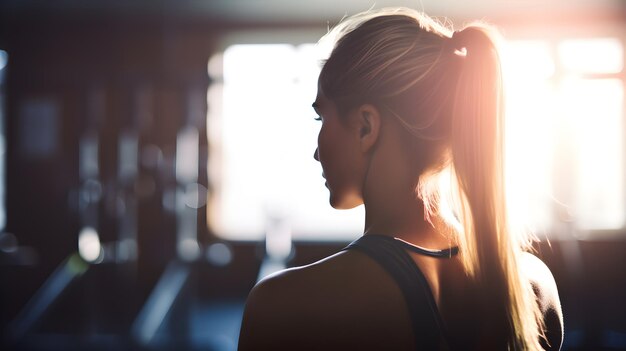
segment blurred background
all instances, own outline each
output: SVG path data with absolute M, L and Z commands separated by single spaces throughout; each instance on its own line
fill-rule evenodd
M 0 349 L 10 350 L 235 350 L 245 296 L 258 279 L 278 269 L 311 263 L 342 248 L 361 233 L 363 210 L 335 211 L 330 208 L 319 164 L 312 159 L 319 125 L 312 110 L 321 58 L 327 49 L 314 43 L 344 16 L 374 7 L 411 6 L 458 25 L 482 18 L 499 26 L 506 38 L 503 49 L 508 109 L 507 171 L 510 198 L 515 200 L 514 212 L 542 241 L 536 245 L 537 254 L 550 266 L 559 287 L 565 316 L 565 350 L 626 350 L 626 198 L 625 87 L 626 1 L 617 0 L 454 0 L 374 1 L 204 0 L 65 1 L 1 0 L 0 5 Z

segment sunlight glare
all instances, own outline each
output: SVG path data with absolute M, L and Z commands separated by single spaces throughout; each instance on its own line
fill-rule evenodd
M 293 235 L 299 239 L 312 239 L 356 237 L 362 230 L 362 209 L 346 211 L 337 211 L 331 208 L 328 202 L 328 192 L 321 176 L 321 166 L 313 158 L 320 123 L 314 120 L 315 115 L 310 106 L 315 99 L 320 63 L 314 44 L 305 44 L 298 46 L 286 44 L 271 44 L 267 45 L 233 45 L 224 52 L 223 60 L 224 82 L 222 90 L 223 105 L 219 123 L 212 124 L 220 127 L 221 134 L 220 139 L 219 190 L 214 194 L 219 216 L 212 216 L 216 231 L 226 237 L 235 236 L 239 239 L 262 239 L 272 219 L 278 217 L 290 224 Z
M 501 55 L 506 96 L 506 174 L 508 205 L 514 223 L 522 223 L 534 232 L 551 232 L 561 219 L 560 213 L 572 213 L 578 229 L 615 229 L 623 227 L 625 211 L 622 152 L 624 91 L 623 81 L 614 74 L 623 70 L 623 46 L 619 39 L 602 38 L 598 39 L 570 39 L 553 42 L 542 40 L 516 40 L 506 43 Z M 315 98 L 321 56 L 316 45 L 271 44 L 267 45 L 232 45 L 221 56 L 211 61 L 209 70 L 218 78 L 216 67 L 223 65 L 223 84 L 208 92 L 218 116 L 210 117 L 209 140 L 215 153 L 210 159 L 219 163 L 209 168 L 210 177 L 220 185 L 215 188 L 212 224 L 221 236 L 261 240 L 275 217 L 286 222 L 294 239 L 353 239 L 362 231 L 363 207 L 348 211 L 335 211 L 328 205 L 328 191 L 324 188 L 320 165 L 312 159 L 320 124 L 313 120 L 314 114 L 310 106 Z
M 576 156 L 572 169 L 560 173 L 565 177 L 573 177 L 569 181 L 575 190 L 574 201 L 575 220 L 580 229 L 620 229 L 624 222 L 623 159 L 622 154 L 623 122 L 623 100 L 624 92 L 622 82 L 617 79 L 589 80 L 572 78 L 562 82 L 561 99 L 564 111 L 560 121 L 572 124 L 572 142 L 569 146 L 569 152 Z
M 623 46 L 620 40 L 616 38 L 610 38 L 596 39 L 580 39 L 566 40 L 560 43 L 558 50 L 559 56 L 566 70 L 582 73 L 618 73 L 622 71 L 623 67 Z

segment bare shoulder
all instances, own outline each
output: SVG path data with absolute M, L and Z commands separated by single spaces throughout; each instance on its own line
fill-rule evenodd
M 247 300 L 240 334 L 239 345 L 240 350 L 259 349 L 289 349 L 297 346 L 301 350 L 306 345 L 312 348 L 323 349 L 336 349 L 359 340 L 367 340 L 371 347 L 375 341 L 376 336 L 369 331 L 378 329 L 381 323 L 388 323 L 406 310 L 399 291 L 395 285 L 376 263 L 361 253 L 352 251 L 344 251 L 307 266 L 288 269 L 263 279 L 252 289 Z
M 246 312 L 260 312 L 264 309 L 270 309 L 275 316 L 282 310 L 293 310 L 299 308 L 306 308 L 308 304 L 303 304 L 304 301 L 308 301 L 323 292 L 327 292 L 329 289 L 336 290 L 341 287 L 331 283 L 341 275 L 342 270 L 346 270 L 345 264 L 347 260 L 344 253 L 338 253 L 309 265 L 282 270 L 264 278 L 256 284 L 249 294 L 246 305 Z
M 337 293 L 343 289 L 350 289 L 359 278 L 359 274 L 361 270 L 355 269 L 356 263 L 362 258 L 352 252 L 340 252 L 312 264 L 283 270 L 264 278 L 255 285 L 248 298 L 247 305 L 253 307 L 260 302 L 274 310 L 287 306 L 291 308 L 299 306 L 304 308 L 309 304 L 301 304 L 301 302 L 315 300 L 327 294 L 338 298 Z
M 522 271 L 529 279 L 533 287 L 539 306 L 544 317 L 545 331 L 547 340 L 549 345 L 543 345 L 547 349 L 559 349 L 563 339 L 563 333 L 564 329 L 563 320 L 563 315 L 557 286 L 551 271 L 544 262 L 534 255 L 530 253 L 524 253 L 522 261 Z
M 557 286 L 552 273 L 545 263 L 533 254 L 525 252 L 522 257 L 522 271 L 532 283 L 536 293 L 542 309 L 557 305 L 560 311 L 560 301 Z

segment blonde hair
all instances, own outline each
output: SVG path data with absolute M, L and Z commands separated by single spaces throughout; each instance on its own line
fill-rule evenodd
M 344 20 L 325 37 L 334 41 L 334 47 L 320 74 L 320 87 L 326 97 L 335 103 L 341 115 L 363 103 L 372 103 L 387 115 L 401 123 L 411 134 L 411 146 L 415 151 L 415 169 L 419 179 L 415 191 L 424 204 L 426 218 L 434 225 L 435 221 L 446 223 L 460 249 L 460 256 L 467 274 L 481 289 L 484 314 L 481 318 L 485 330 L 495 330 L 493 344 L 499 348 L 519 350 L 541 350 L 540 340 L 543 336 L 543 321 L 530 283 L 519 270 L 523 252 L 530 247 L 530 237 L 514 231 L 509 227 L 505 194 L 503 146 L 504 134 L 503 92 L 495 29 L 476 22 L 457 32 L 421 13 L 407 8 L 397 8 L 364 12 Z

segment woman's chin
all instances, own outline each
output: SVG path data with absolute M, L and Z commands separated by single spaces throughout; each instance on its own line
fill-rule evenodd
M 352 209 L 362 204 L 362 200 L 352 197 L 348 197 L 344 196 L 340 197 L 336 196 L 333 196 L 332 192 L 331 192 L 329 201 L 331 206 L 335 209 L 340 210 L 345 210 Z

